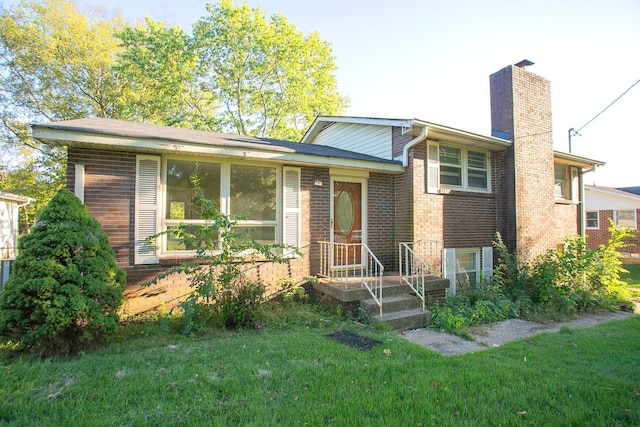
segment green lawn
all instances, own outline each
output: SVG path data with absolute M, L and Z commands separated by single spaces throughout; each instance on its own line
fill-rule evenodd
M 620 278 L 627 283 L 631 292 L 632 298 L 635 300 L 640 300 L 640 264 L 631 264 L 622 266 L 629 272 L 621 274 Z
M 34 425 L 159 426 L 165 425 L 346 426 L 486 425 L 491 426 L 546 425 L 640 425 L 640 317 L 554 334 L 546 334 L 478 353 L 447 357 L 409 342 L 392 332 L 381 331 L 339 320 L 308 305 L 308 317 L 299 313 L 285 322 L 296 326 L 276 327 L 267 325 L 260 331 L 220 332 L 189 338 L 171 334 L 157 335 L 148 327 L 127 329 L 127 338 L 121 338 L 96 351 L 71 360 L 30 360 L 23 358 L 0 357 L 0 425 L 30 426 Z M 384 341 L 368 353 L 353 349 L 322 336 L 345 327 L 357 333 Z

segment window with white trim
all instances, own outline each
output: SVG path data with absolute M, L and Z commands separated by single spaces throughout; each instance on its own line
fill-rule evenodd
M 427 171 L 426 176 L 428 192 L 439 192 L 440 187 L 470 191 L 478 191 L 485 192 L 490 191 L 490 157 L 488 151 L 434 142 L 428 142 Z
M 195 196 L 192 178 L 197 174 L 205 198 L 214 202 L 220 208 L 221 168 L 220 163 L 196 162 L 188 160 L 166 159 L 166 165 L 164 230 L 176 228 L 179 224 L 192 225 L 189 232 L 197 233 L 198 228 L 204 225 L 205 221 L 202 217 L 199 207 L 195 203 Z M 193 250 L 196 248 L 186 247 L 183 241 L 170 234 L 165 236 L 164 250 L 169 252 L 174 251 Z
M 165 191 L 164 198 L 165 212 L 163 230 L 174 228 L 181 224 L 194 227 L 190 231 L 197 234 L 199 228 L 206 223 L 196 203 L 192 177 L 197 175 L 205 198 L 216 203 L 222 213 L 232 216 L 238 216 L 237 223 L 234 229 L 245 234 L 250 238 L 260 243 L 270 244 L 277 242 L 277 168 L 272 166 L 250 165 L 219 162 L 198 161 L 169 158 L 165 160 Z M 168 252 L 196 250 L 195 248 L 187 247 L 183 241 L 171 235 L 166 235 L 164 241 L 163 251 Z
M 456 287 L 475 287 L 479 282 L 479 249 L 458 249 L 456 252 Z
M 586 214 L 586 228 L 589 229 L 599 229 L 599 212 L 597 211 L 587 211 Z
M 570 188 L 570 181 L 569 168 L 565 165 L 554 165 L 554 178 L 555 182 L 554 187 L 554 195 L 556 198 L 567 199 L 571 199 Z
M 554 164 L 554 196 L 556 200 L 563 201 L 570 201 L 575 204 L 579 203 L 579 168 L 561 164 Z
M 636 229 L 636 210 L 616 210 L 613 215 L 614 219 L 614 223 L 618 226 L 627 228 Z
M 481 277 L 488 279 L 492 276 L 493 270 L 493 246 L 485 246 L 487 247 L 463 248 L 447 248 L 443 250 L 444 266 L 443 270 L 445 278 L 449 279 L 450 283 L 448 290 L 448 295 L 455 295 L 460 288 L 474 287 L 480 284 Z
M 232 164 L 230 168 L 230 178 L 229 207 L 231 216 L 243 216 L 237 222 L 235 230 L 241 232 L 258 243 L 267 244 L 276 242 L 276 171 L 275 167 Z

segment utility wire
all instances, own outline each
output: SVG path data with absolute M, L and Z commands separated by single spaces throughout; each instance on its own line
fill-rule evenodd
M 639 83 L 640 83 L 640 79 L 637 80 L 637 81 L 626 90 L 606 107 L 581 127 L 576 130 L 572 129 L 574 133 L 575 134 L 579 135 L 579 132 L 588 125 L 613 105 L 632 89 L 635 86 Z

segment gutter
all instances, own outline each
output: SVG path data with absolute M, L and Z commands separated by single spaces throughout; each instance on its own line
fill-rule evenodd
M 428 130 L 428 126 L 424 125 L 420 134 L 420 135 L 415 138 L 405 145 L 403 149 L 402 162 L 403 160 L 403 167 L 408 167 L 409 161 L 409 150 L 419 143 L 425 140 L 427 136 Z

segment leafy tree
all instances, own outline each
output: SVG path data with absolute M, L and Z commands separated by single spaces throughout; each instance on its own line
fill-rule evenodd
M 118 55 L 117 63 L 114 68 L 118 71 L 121 79 L 129 82 L 124 96 L 126 100 L 123 113 L 130 121 L 147 121 L 159 124 L 208 130 L 218 130 L 214 109 L 216 103 L 211 93 L 200 89 L 196 84 L 196 71 L 198 67 L 198 58 L 194 51 L 192 40 L 183 30 L 176 26 L 168 28 L 161 22 L 146 18 L 146 25 L 126 26 L 115 34 L 120 40 L 121 50 Z
M 19 253 L 13 265 L 10 278 L 0 295 L 0 333 L 15 339 L 25 348 L 42 351 L 48 354 L 71 354 L 105 334 L 113 333 L 117 329 L 118 316 L 116 311 L 124 300 L 125 272 L 117 267 L 114 254 L 106 234 L 101 230 L 97 220 L 90 216 L 85 206 L 69 190 L 63 189 L 56 193 L 39 217 L 30 234 L 20 237 L 18 245 Z
M 219 102 L 225 106 L 220 118 L 223 130 L 246 135 L 294 140 L 298 140 L 317 114 L 330 115 L 339 114 L 344 110 L 347 100 L 339 94 L 334 73 L 336 69 L 330 46 L 320 38 L 318 33 L 302 34 L 280 13 L 267 20 L 261 8 L 252 9 L 245 3 L 237 8 L 233 6 L 232 0 L 222 0 L 206 6 L 209 14 L 194 23 L 193 32 L 194 41 L 201 61 L 201 78 L 204 85 L 215 94 Z
M 65 149 L 48 147 L 31 138 L 28 123 L 79 118 L 88 116 L 113 117 L 119 114 L 122 84 L 111 68 L 119 44 L 113 36 L 114 29 L 122 24 L 116 17 L 108 19 L 96 14 L 82 14 L 73 2 L 62 0 L 26 0 L 11 8 L 0 12 L 0 137 L 4 145 L 0 155 L 1 178 L 0 187 L 38 199 L 44 205 L 64 181 Z M 50 187 L 46 190 L 32 187 L 20 188 L 16 184 L 17 176 L 25 182 L 49 183 Z

